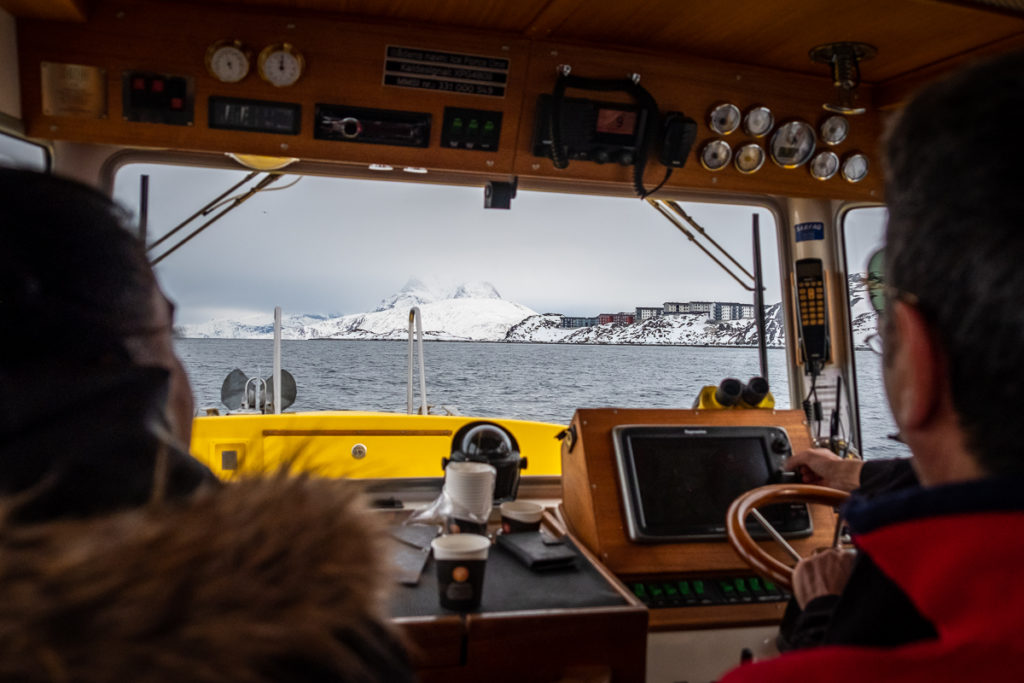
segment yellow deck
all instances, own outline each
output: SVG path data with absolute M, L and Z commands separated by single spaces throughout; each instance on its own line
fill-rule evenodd
M 501 425 L 515 438 L 522 455 L 529 460 L 523 475 L 560 475 L 560 442 L 555 436 L 565 428 L 560 425 L 528 421 L 467 416 L 448 416 L 336 411 L 273 415 L 252 414 L 199 417 L 194 420 L 191 449 L 193 454 L 222 478 L 229 479 L 241 475 L 276 471 L 286 466 L 293 472 L 306 472 L 328 477 L 362 478 L 439 477 L 443 475 L 442 459 L 451 455 L 453 437 L 460 428 L 469 423 L 484 422 Z

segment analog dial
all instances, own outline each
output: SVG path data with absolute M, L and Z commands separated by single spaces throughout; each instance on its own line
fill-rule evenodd
M 770 153 L 773 161 L 784 168 L 796 168 L 806 163 L 814 153 L 815 143 L 815 133 L 813 127 L 804 121 L 794 120 L 781 125 L 772 136 L 770 146 Z
M 304 58 L 289 43 L 282 43 L 268 46 L 261 51 L 258 60 L 258 68 L 261 77 L 268 82 L 277 87 L 285 87 L 293 85 L 302 75 L 304 67 Z
M 820 127 L 820 133 L 823 141 L 829 145 L 836 145 L 842 143 L 847 137 L 849 133 L 849 120 L 845 117 L 837 115 L 833 115 L 824 120 Z
M 834 152 L 830 150 L 823 150 L 813 157 L 810 163 L 809 169 L 813 178 L 820 180 L 827 180 L 831 178 L 839 171 L 840 163 L 838 155 Z
M 219 41 L 208 48 L 205 61 L 208 72 L 220 81 L 226 83 L 233 83 L 241 81 L 249 73 L 250 67 L 249 54 L 240 41 Z
M 720 139 L 709 141 L 702 149 L 700 158 L 701 164 L 705 169 L 712 171 L 716 171 L 720 170 L 728 165 L 732 156 L 732 151 L 728 143 Z
M 766 156 L 762 147 L 756 143 L 747 143 L 738 148 L 735 155 L 734 166 L 742 173 L 747 174 L 751 174 L 759 170 L 762 166 L 765 160 Z
M 736 105 L 729 103 L 724 103 L 716 106 L 711 112 L 709 118 L 709 126 L 712 131 L 721 135 L 726 135 L 731 133 L 737 129 L 740 125 L 742 117 L 739 109 Z
M 743 130 L 749 135 L 756 137 L 763 137 L 769 133 L 774 124 L 774 116 L 772 112 L 768 107 L 762 106 L 757 106 L 748 110 L 745 115 L 743 121 Z
M 852 183 L 856 183 L 861 181 L 867 176 L 869 168 L 869 164 L 867 156 L 861 153 L 855 153 L 845 158 L 842 164 L 842 176 L 848 181 Z

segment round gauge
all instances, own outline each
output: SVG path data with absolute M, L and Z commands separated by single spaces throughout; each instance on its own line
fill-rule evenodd
M 702 149 L 700 158 L 701 164 L 705 169 L 712 171 L 717 171 L 723 169 L 729 164 L 732 155 L 732 151 L 728 143 L 720 139 L 709 141 Z
M 812 177 L 819 180 L 827 180 L 831 178 L 838 172 L 840 165 L 838 154 L 830 150 L 823 150 L 813 157 L 810 163 L 809 168 Z
M 820 127 L 820 133 L 823 140 L 828 145 L 833 146 L 842 143 L 847 137 L 849 133 L 849 122 L 847 118 L 837 115 L 833 115 L 824 120 Z
M 293 85 L 301 76 L 304 68 L 304 57 L 288 43 L 281 43 L 268 46 L 260 52 L 257 65 L 261 77 L 271 84 L 277 87 L 285 87 Z
M 743 130 L 749 135 L 756 137 L 763 137 L 769 133 L 774 124 L 774 116 L 771 110 L 764 106 L 757 106 L 748 110 L 745 115 L 743 121 Z
M 737 129 L 740 125 L 742 117 L 739 109 L 736 105 L 728 103 L 724 103 L 716 106 L 711 112 L 709 118 L 709 126 L 712 131 L 721 135 L 726 135 L 731 133 Z
M 208 72 L 220 81 L 226 83 L 233 83 L 241 81 L 249 73 L 250 65 L 249 54 L 240 41 L 223 40 L 213 44 L 207 49 L 205 61 Z
M 806 163 L 812 157 L 815 147 L 815 133 L 813 127 L 804 121 L 794 120 L 781 125 L 772 136 L 770 146 L 770 154 L 774 162 L 785 168 L 796 168 Z
M 736 153 L 734 163 L 736 169 L 745 174 L 751 174 L 759 170 L 762 166 L 765 160 L 765 153 L 762 147 L 756 143 L 748 143 L 739 147 Z
M 842 177 L 853 184 L 861 181 L 867 176 L 869 168 L 869 164 L 867 156 L 861 153 L 855 153 L 845 158 L 842 164 Z

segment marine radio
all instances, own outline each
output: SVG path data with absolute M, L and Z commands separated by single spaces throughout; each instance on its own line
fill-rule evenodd
M 679 112 L 669 112 L 661 122 L 655 98 L 639 84 L 639 75 L 623 79 L 593 79 L 570 75 L 568 67 L 563 67 L 551 95 L 539 95 L 534 126 L 533 150 L 534 156 L 550 158 L 556 169 L 566 168 L 570 160 L 594 162 L 599 164 L 614 163 L 633 167 L 633 183 L 636 194 L 643 199 L 656 191 L 668 181 L 673 169 L 684 165 L 696 136 L 696 122 Z M 649 192 L 643 185 L 643 176 L 649 154 L 657 137 L 659 141 L 658 158 L 666 167 L 665 179 Z M 565 98 L 565 91 L 569 88 L 601 92 L 621 92 L 632 96 L 633 105 L 578 98 Z
M 645 136 L 648 112 L 635 106 L 576 98 L 563 98 L 561 106 L 561 134 L 565 157 L 570 160 L 631 165 L 635 162 L 638 148 L 642 146 Z M 538 101 L 534 128 L 533 155 L 541 157 L 551 158 L 551 141 L 549 121 L 552 115 L 552 95 L 540 95 Z

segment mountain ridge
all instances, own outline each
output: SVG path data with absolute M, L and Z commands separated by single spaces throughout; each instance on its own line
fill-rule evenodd
M 325 339 L 356 340 L 403 340 L 408 338 L 409 308 L 420 307 L 425 340 L 530 343 L 605 344 L 712 346 L 755 346 L 757 342 L 756 322 L 752 319 L 715 321 L 694 315 L 673 315 L 654 318 L 631 324 L 611 323 L 579 328 L 560 328 L 560 314 L 539 314 L 526 306 L 505 300 L 490 282 L 472 282 L 444 286 L 412 278 L 397 292 L 383 299 L 374 311 L 337 316 L 309 314 L 286 315 L 282 317 L 282 338 L 292 340 Z M 239 320 L 211 320 L 206 323 L 180 326 L 175 329 L 182 338 L 268 339 L 273 337 L 272 316 L 255 315 Z M 856 348 L 866 348 L 865 338 L 876 331 L 876 319 L 860 275 L 849 275 L 850 312 Z M 769 347 L 778 348 L 785 346 L 785 324 L 781 302 L 765 306 L 766 334 Z

